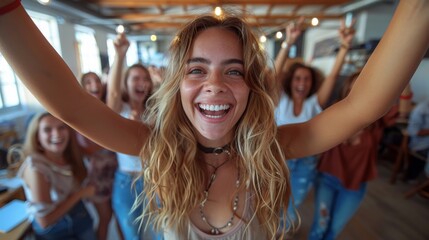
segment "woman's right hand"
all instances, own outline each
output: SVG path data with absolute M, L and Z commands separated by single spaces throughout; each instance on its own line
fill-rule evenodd
M 341 24 L 339 30 L 340 44 L 347 48 L 347 50 L 350 46 L 354 37 L 356 31 L 355 31 L 354 27 L 356 20 L 357 19 L 353 19 L 352 22 L 351 26 L 349 26 L 347 27 L 344 20 L 341 20 Z
M 300 17 L 296 22 L 294 21 L 288 24 L 288 25 L 286 28 L 286 40 L 285 40 L 287 44 L 291 45 L 295 44 L 296 41 L 301 34 L 302 32 L 304 18 L 302 17 Z
M 125 33 L 119 33 L 114 41 L 114 45 L 116 53 L 120 56 L 124 57 L 125 56 L 130 45 L 130 44 L 127 38 L 126 37 Z

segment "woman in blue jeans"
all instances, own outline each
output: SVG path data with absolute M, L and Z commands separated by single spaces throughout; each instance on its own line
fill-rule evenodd
M 122 68 L 129 45 L 128 41 L 124 34 L 119 34 L 114 42 L 116 54 L 108 78 L 107 105 L 113 110 L 125 118 L 140 121 L 145 109 L 145 104 L 152 91 L 153 86 L 149 72 L 147 68 L 140 64 L 134 64 L 125 71 L 125 75 L 122 79 Z M 143 182 L 141 177 L 136 180 L 142 170 L 141 160 L 139 156 L 135 156 L 119 153 L 117 153 L 118 165 L 118 169 L 115 174 L 112 201 L 115 214 L 125 240 L 150 239 L 159 239 L 152 226 L 145 227 L 147 217 L 138 218 L 142 214 L 144 206 L 141 204 L 136 204 L 137 208 L 133 208 L 135 202 L 139 194 L 143 192 Z
M 97 238 L 93 228 L 93 222 L 81 200 L 93 196 L 95 192 L 95 187 L 90 185 L 86 186 L 81 186 L 86 174 L 86 170 L 83 164 L 83 159 L 75 137 L 75 132 L 64 123 L 47 112 L 44 112 L 34 117 L 28 128 L 23 150 L 26 157 L 18 172 L 18 176 L 23 179 L 23 185 L 27 201 L 27 207 L 35 234 L 37 239 L 55 240 L 60 239 L 93 240 Z
M 393 125 L 397 116 L 397 107 L 390 110 L 387 114 L 366 128 L 361 130 L 345 141 L 321 155 L 318 168 L 319 172 L 315 185 L 315 207 L 314 218 L 310 234 L 308 239 L 315 240 L 324 240 L 335 239 L 358 209 L 363 199 L 366 192 L 367 182 L 373 179 L 377 176 L 376 168 L 377 152 L 384 128 Z M 340 100 L 347 96 L 360 72 L 357 72 L 346 79 L 340 96 Z
M 114 210 L 123 235 L 126 240 L 133 240 L 148 239 L 150 240 L 161 239 L 161 234 L 155 232 L 151 225 L 146 228 L 147 218 L 143 217 L 140 222 L 139 216 L 140 217 L 143 211 L 144 205 L 140 204 L 134 204 L 139 194 L 143 192 L 143 182 L 140 177 L 137 181 L 135 175 L 122 171 L 116 171 L 114 184 L 112 201 Z
M 277 125 L 290 124 L 305 122 L 311 119 L 323 111 L 321 110 L 326 107 L 337 77 L 340 71 L 349 48 L 354 36 L 354 30 L 351 28 L 346 29 L 343 21 L 339 31 L 339 39 L 341 43 L 335 62 L 331 71 L 322 82 L 319 88 L 318 84 L 320 75 L 316 69 L 308 65 L 301 63 L 287 64 L 288 60 L 288 53 L 290 48 L 301 34 L 301 26 L 303 19 L 299 19 L 298 24 L 293 23 L 288 25 L 286 29 L 286 39 L 281 48 L 276 58 L 275 66 L 276 74 L 275 89 L 279 89 L 278 98 L 273 100 L 277 105 L 275 111 L 275 119 Z M 292 196 L 288 209 L 288 214 L 293 222 L 297 221 L 296 210 L 304 200 L 313 184 L 316 174 L 317 156 L 309 156 L 303 158 L 287 160 L 287 163 L 290 173 Z

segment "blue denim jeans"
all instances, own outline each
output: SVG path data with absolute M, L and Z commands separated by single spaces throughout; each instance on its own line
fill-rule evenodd
M 141 178 L 133 184 L 136 176 L 118 170 L 116 171 L 113 189 L 112 203 L 114 212 L 125 240 L 139 240 L 141 239 L 146 240 L 161 239 L 160 234 L 156 233 L 151 225 L 146 227 L 147 220 L 144 218 L 140 229 L 140 221 L 135 221 L 143 212 L 144 206 L 140 205 L 133 211 L 131 210 L 137 197 L 143 190 L 143 181 Z
M 291 160 L 286 161 L 290 172 L 291 191 L 292 193 L 288 210 L 288 214 L 292 221 L 295 221 L 297 218 L 295 211 L 295 207 L 297 210 L 305 199 L 309 191 L 313 185 L 316 174 L 317 158 L 314 156 L 307 157 Z M 292 201 L 292 196 L 293 198 L 293 204 Z
M 51 225 L 46 228 L 42 228 L 35 219 L 32 223 L 32 226 L 36 236 L 36 239 L 45 240 L 56 240 L 60 239 L 69 240 L 73 239 L 76 240 L 92 240 L 96 239 L 96 235 L 93 229 L 93 222 L 91 217 L 87 211 L 83 203 L 80 200 L 70 211 L 56 222 L 57 223 Z
M 367 183 L 362 183 L 358 190 L 351 190 L 344 188 L 339 179 L 331 175 L 323 173 L 319 173 L 315 186 L 315 208 L 313 224 L 309 235 L 309 239 L 314 240 L 325 239 L 323 240 L 335 239 L 358 209 L 366 192 Z

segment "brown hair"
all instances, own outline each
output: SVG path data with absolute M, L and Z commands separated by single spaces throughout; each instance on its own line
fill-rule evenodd
M 102 87 L 102 90 L 101 101 L 105 103 L 106 102 L 107 88 L 106 84 L 103 83 L 98 75 L 94 72 L 88 72 L 86 73 L 85 73 L 81 76 L 80 83 L 83 87 L 86 83 L 87 78 L 92 75 L 97 77 L 96 78 L 101 83 Z
M 148 69 L 143 65 L 139 63 L 136 63 L 131 66 L 126 70 L 124 80 L 123 80 L 121 85 L 122 93 L 122 100 L 125 102 L 129 102 L 130 100 L 129 94 L 127 89 L 129 76 L 132 69 L 140 69 L 144 71 L 147 75 L 152 85 L 149 91 L 149 93 L 152 93 L 153 88 L 153 84 L 151 79 L 150 78 L 150 73 Z M 143 104 L 145 104 L 148 98 L 149 98 L 151 94 L 148 94 L 147 98 L 144 100 Z
M 302 68 L 307 70 L 310 72 L 311 76 L 311 81 L 312 83 L 311 88 L 308 95 L 306 96 L 307 98 L 316 93 L 319 83 L 321 80 L 321 73 L 319 72 L 314 68 L 306 65 L 302 63 L 297 62 L 292 64 L 285 77 L 284 86 L 283 85 L 284 90 L 288 96 L 291 96 L 291 88 L 292 82 L 294 75 L 297 70 Z

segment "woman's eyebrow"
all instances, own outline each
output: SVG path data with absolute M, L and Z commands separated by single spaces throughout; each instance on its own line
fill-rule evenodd
M 211 61 L 205 58 L 199 57 L 194 57 L 196 58 L 192 58 L 188 59 L 187 64 L 194 63 L 198 62 L 199 63 L 211 64 Z M 221 62 L 222 65 L 235 64 L 239 64 L 244 65 L 244 64 L 243 60 L 233 58 L 235 59 L 228 59 Z
M 211 62 L 210 60 L 200 57 L 194 57 L 196 58 L 192 58 L 188 59 L 187 64 L 194 63 L 201 63 L 210 64 Z

